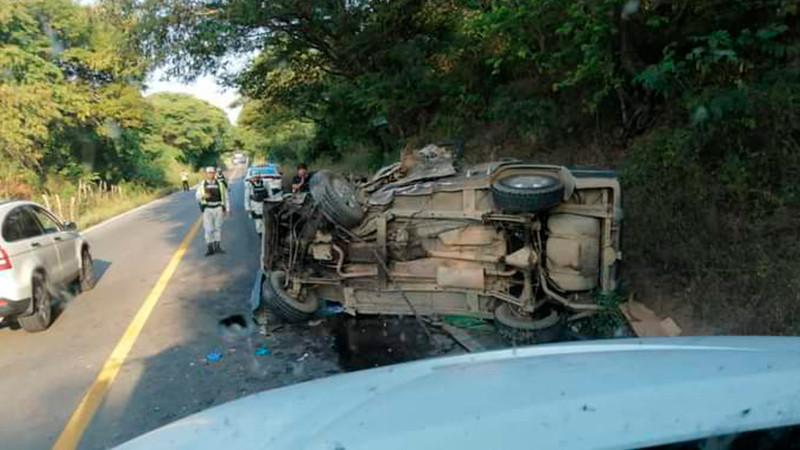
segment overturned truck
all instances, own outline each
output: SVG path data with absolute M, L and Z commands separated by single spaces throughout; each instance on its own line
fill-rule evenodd
M 518 342 L 535 343 L 556 339 L 567 321 L 589 316 L 598 310 L 595 294 L 616 291 L 622 214 L 620 186 L 614 172 L 504 161 L 460 168 L 452 149 L 431 144 L 423 149 L 405 152 L 400 162 L 378 171 L 371 179 L 356 186 L 329 170 L 315 173 L 310 181 L 310 192 L 274 198 L 265 203 L 263 253 L 262 305 L 288 321 L 311 319 L 324 302 L 338 302 L 348 314 L 447 315 L 493 319 L 503 335 Z

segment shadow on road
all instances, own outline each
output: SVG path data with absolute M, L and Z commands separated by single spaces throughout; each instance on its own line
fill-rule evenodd
M 67 286 L 61 286 L 53 287 L 51 293 L 53 304 L 51 324 L 56 322 L 66 308 L 68 304 L 79 299 L 81 293 L 78 283 L 74 282 Z M 96 284 L 100 281 L 111 265 L 111 261 L 98 260 L 94 260 L 93 273 Z M 16 320 L 11 319 L 0 322 L 0 329 L 7 328 L 14 330 L 21 330 L 21 328 Z
M 201 228 L 154 310 L 107 397 L 84 437 L 81 447 L 91 449 L 112 447 L 172 421 L 221 403 L 249 394 L 340 372 L 333 336 L 325 326 L 287 325 L 266 335 L 251 325 L 251 293 L 257 271 L 260 245 L 251 220 L 243 210 L 242 183 L 232 183 L 231 200 L 234 214 L 224 223 L 222 244 L 226 254 L 204 257 L 206 248 Z M 178 246 L 194 221 L 186 221 L 196 207 L 192 192 L 174 194 L 174 199 L 147 209 L 140 220 L 174 224 L 161 237 Z M 220 322 L 233 316 L 241 316 L 245 322 L 237 320 L 221 327 Z M 177 201 L 180 205 L 182 217 L 173 212 Z
M 216 405 L 254 393 L 357 369 L 374 367 L 429 356 L 431 347 L 424 332 L 417 324 L 401 319 L 380 319 L 356 322 L 345 318 L 314 320 L 299 324 L 272 324 L 260 328 L 251 322 L 251 295 L 257 272 L 260 245 L 252 223 L 243 210 L 242 183 L 232 185 L 233 217 L 225 222 L 222 245 L 227 254 L 204 257 L 205 247 L 201 230 L 161 298 L 114 385 L 86 434 L 80 448 L 93 449 L 113 447 L 153 429 Z M 149 209 L 145 220 L 170 220 L 170 203 Z M 168 232 L 168 239 L 176 245 L 184 238 L 186 226 L 177 223 Z M 187 196 L 191 193 L 178 193 L 176 197 Z

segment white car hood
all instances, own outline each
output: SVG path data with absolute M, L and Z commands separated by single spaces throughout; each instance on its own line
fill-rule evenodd
M 249 396 L 190 416 L 124 444 L 123 449 L 211 449 L 226 448 L 358 450 L 553 448 L 569 449 L 626 448 L 647 446 L 735 432 L 800 423 L 800 338 L 675 338 L 671 339 L 630 339 L 529 347 L 421 361 L 326 378 Z

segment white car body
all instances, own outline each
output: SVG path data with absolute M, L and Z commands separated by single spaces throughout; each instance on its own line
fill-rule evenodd
M 33 300 L 33 281 L 35 276 L 42 277 L 49 291 L 56 291 L 57 287 L 71 283 L 80 277 L 83 266 L 82 252 L 89 249 L 89 245 L 85 239 L 72 224 L 65 224 L 52 213 L 36 203 L 22 201 L 0 202 L 0 319 L 30 316 L 36 311 Z
M 259 166 L 252 166 L 248 168 L 245 178 L 244 200 L 245 210 L 249 211 L 253 210 L 253 205 L 251 205 L 252 186 L 251 181 L 255 176 L 263 180 L 267 189 L 269 197 L 279 195 L 282 191 L 282 176 L 276 165 L 271 164 Z
M 638 448 L 800 424 L 800 338 L 710 338 L 626 339 L 537 346 L 426 360 L 330 377 L 258 394 L 227 403 L 183 419 L 120 446 L 124 449 L 324 449 L 371 450 L 448 449 L 471 450 L 532 448 L 551 449 L 601 449 Z

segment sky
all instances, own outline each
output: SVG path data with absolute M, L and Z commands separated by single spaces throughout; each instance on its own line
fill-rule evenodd
M 148 89 L 144 91 L 144 95 L 148 95 L 160 92 L 165 92 L 184 93 L 193 95 L 198 98 L 209 102 L 225 111 L 231 123 L 235 125 L 239 114 L 241 111 L 241 107 L 231 108 L 230 106 L 237 98 L 237 92 L 231 89 L 225 90 L 218 84 L 213 76 L 204 76 L 199 78 L 192 83 L 188 84 L 177 81 L 161 81 L 162 72 L 156 72 L 149 77 L 146 83 Z

